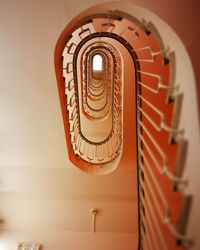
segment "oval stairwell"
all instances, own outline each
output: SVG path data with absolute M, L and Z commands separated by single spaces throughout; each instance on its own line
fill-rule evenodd
M 78 24 L 70 23 L 63 32 L 58 40 L 55 55 L 55 65 L 69 158 L 73 164 L 88 173 L 105 174 L 113 171 L 119 164 L 126 153 L 134 148 L 137 162 L 138 198 L 138 221 L 139 249 L 162 250 L 175 250 L 188 249 L 192 240 L 185 235 L 191 200 L 191 196 L 184 193 L 184 187 L 188 184 L 188 180 L 183 176 L 183 158 L 186 151 L 187 141 L 184 137 L 184 128 L 179 127 L 180 112 L 184 94 L 177 91 L 179 87 L 175 80 L 175 53 L 168 48 L 164 43 L 154 23 L 138 19 L 121 10 L 109 10 L 97 12 L 90 15 L 80 16 Z M 135 138 L 125 147 L 128 136 L 126 129 L 130 124 L 125 118 L 128 114 L 126 110 L 126 101 L 127 95 L 132 95 L 130 105 L 135 115 L 128 118 L 134 123 Z M 134 81 L 127 83 L 125 73 L 127 61 L 120 46 L 128 53 L 133 63 L 128 73 L 134 75 Z M 93 61 L 96 54 L 102 58 L 102 69 L 94 71 Z M 136 93 L 126 93 L 127 85 L 132 85 Z

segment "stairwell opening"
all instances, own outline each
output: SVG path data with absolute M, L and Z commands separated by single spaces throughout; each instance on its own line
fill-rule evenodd
M 188 168 L 182 159 L 187 151 L 187 162 L 193 162 L 191 151 L 187 150 L 187 143 L 193 141 L 192 135 L 185 137 L 189 128 L 184 119 L 189 115 L 184 105 L 191 105 L 197 114 L 196 106 L 193 100 L 196 94 L 187 91 L 187 78 L 196 87 L 191 63 L 183 44 L 173 30 L 161 19 L 149 11 L 140 7 L 129 4 L 115 3 L 106 3 L 91 8 L 82 13 L 69 23 L 58 40 L 55 53 L 55 65 L 64 124 L 69 158 L 73 164 L 85 172 L 93 174 L 106 174 L 112 172 L 119 166 L 123 167 L 123 156 L 128 155 L 134 155 L 133 167 L 137 169 L 136 181 L 138 190 L 138 249 L 166 249 L 183 250 L 191 246 L 191 240 L 187 225 L 191 200 L 191 194 L 188 195 L 188 179 L 186 175 Z M 188 69 L 185 75 L 180 73 L 184 68 L 186 64 Z M 94 71 L 103 72 L 100 78 Z M 133 90 L 127 91 L 128 86 L 132 86 Z M 96 57 L 99 61 L 98 64 L 94 63 Z M 129 120 L 133 121 L 130 127 Z M 131 115 L 127 113 L 128 107 Z M 128 129 L 132 134 L 127 134 Z M 129 136 L 131 140 L 127 143 Z

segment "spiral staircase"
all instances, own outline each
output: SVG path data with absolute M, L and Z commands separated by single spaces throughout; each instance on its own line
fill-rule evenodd
M 189 249 L 192 243 L 191 239 L 186 236 L 187 224 L 191 202 L 191 196 L 182 192 L 189 181 L 183 177 L 184 158 L 187 148 L 187 141 L 184 136 L 184 128 L 180 128 L 179 123 L 183 94 L 178 91 L 179 87 L 175 80 L 175 53 L 165 46 L 161 37 L 154 24 L 144 20 L 140 21 L 131 15 L 119 10 L 114 10 L 81 17 L 76 25 L 70 24 L 63 32 L 58 40 L 55 55 L 55 65 L 66 138 L 69 159 L 77 167 L 90 174 L 106 174 L 116 169 L 126 151 L 135 150 L 137 165 L 138 199 L 138 222 L 139 249 L 160 250 L 176 250 Z M 126 115 L 135 125 L 135 137 L 128 147 L 122 147 L 130 135 L 125 131 L 130 122 L 123 119 Z M 126 57 L 120 46 L 130 55 L 134 66 L 129 68 L 128 74 L 133 75 L 135 80 L 127 83 L 124 69 L 127 67 Z M 133 111 L 132 115 L 127 113 L 125 100 L 131 95 L 131 101 L 130 106 Z M 95 58 L 100 57 L 100 69 L 95 70 Z M 127 85 L 133 86 L 135 93 L 126 92 Z

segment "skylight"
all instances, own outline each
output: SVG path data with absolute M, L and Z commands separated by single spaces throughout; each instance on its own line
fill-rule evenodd
M 92 68 L 94 71 L 102 71 L 103 66 L 102 57 L 101 55 L 97 54 L 93 57 Z

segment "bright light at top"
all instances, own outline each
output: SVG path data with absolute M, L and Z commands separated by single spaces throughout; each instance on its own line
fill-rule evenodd
M 102 60 L 102 56 L 98 54 L 94 56 L 93 59 L 93 65 L 92 63 L 93 70 L 102 71 L 103 65 Z

